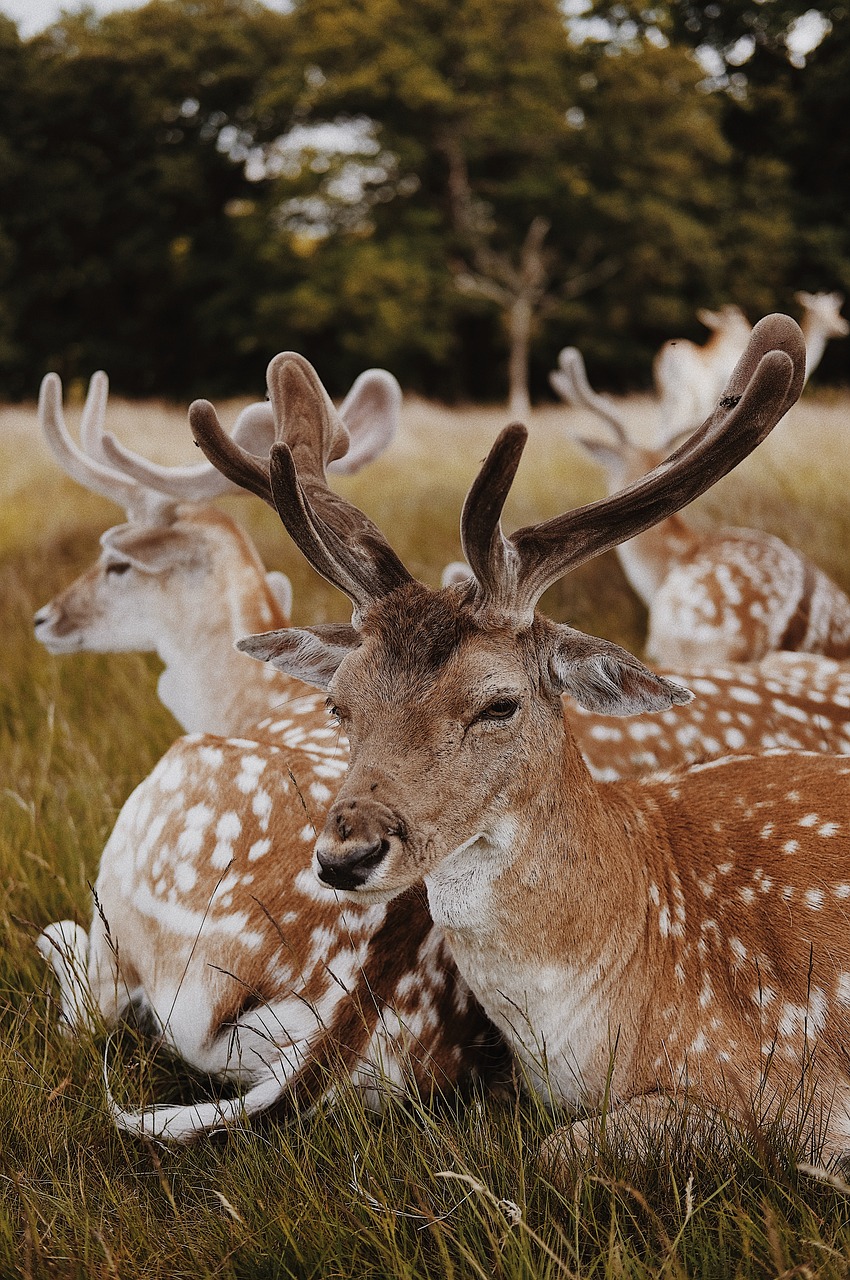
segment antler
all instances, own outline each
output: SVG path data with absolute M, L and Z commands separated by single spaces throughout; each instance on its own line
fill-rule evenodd
M 633 485 L 612 496 L 543 523 L 518 530 L 508 540 L 498 524 L 502 506 L 525 440 L 524 428 L 509 427 L 499 437 L 467 497 L 462 518 L 462 539 L 467 560 L 473 567 L 480 587 L 479 604 L 492 604 L 529 617 L 546 588 L 570 570 L 648 528 L 687 505 L 740 462 L 767 435 L 800 395 L 805 372 L 805 346 L 800 328 L 788 316 L 772 315 L 759 322 L 713 414 L 676 452 Z
M 401 408 L 401 389 L 392 374 L 380 368 L 364 371 L 356 380 L 339 410 L 339 417 L 349 433 L 351 443 L 347 453 L 329 463 L 327 470 L 341 474 L 354 474 L 386 450 L 396 434 Z M 150 461 L 131 451 L 101 428 L 99 435 L 95 434 L 89 452 L 148 486 L 181 501 L 205 502 L 230 493 L 243 493 L 245 486 L 239 481 L 229 479 L 210 462 L 187 466 L 165 467 Z M 241 450 L 257 459 L 266 459 L 276 435 L 273 405 L 266 401 L 248 406 L 239 413 L 231 437 Z
M 242 486 L 226 477 L 209 462 L 185 466 L 163 466 L 147 459 L 129 449 L 108 432 L 102 432 L 97 442 L 97 448 L 107 463 L 146 486 L 182 502 L 207 502 L 227 494 L 244 492 Z M 274 439 L 274 423 L 271 406 L 264 402 L 247 406 L 240 413 L 233 428 L 232 439 L 251 454 L 266 455 Z
M 63 414 L 61 380 L 56 373 L 48 373 L 41 382 L 38 411 L 40 425 L 47 443 L 62 468 L 75 480 L 86 488 L 122 506 L 130 520 L 161 522 L 167 520 L 174 503 L 142 486 L 129 476 L 82 450 L 70 435 Z M 89 443 L 101 433 L 108 392 L 108 380 L 105 372 L 99 371 L 92 375 L 81 421 L 81 438 Z
M 614 406 L 609 399 L 593 390 L 587 377 L 585 364 L 581 353 L 577 347 L 568 347 L 561 350 L 558 357 L 559 369 L 549 374 L 550 382 L 557 394 L 573 406 L 586 408 L 604 420 L 612 429 L 621 445 L 628 447 L 630 443 L 628 432 L 623 419 L 616 412 Z
M 346 452 L 348 432 L 311 364 L 297 353 L 287 352 L 273 358 L 268 370 L 269 393 L 275 419 L 277 440 L 266 460 L 246 451 L 224 434 L 211 403 L 197 400 L 189 409 L 190 422 L 197 441 L 209 459 L 232 480 L 255 493 L 277 509 L 290 535 L 316 570 L 348 594 L 359 612 L 375 597 L 382 596 L 411 578 L 375 525 L 364 514 L 328 487 L 325 474 L 328 464 Z M 384 381 L 383 395 L 390 386 Z
M 805 369 L 805 347 L 800 329 L 788 316 L 774 315 L 761 320 L 714 413 L 670 458 L 620 493 L 505 537 L 499 519 L 526 440 L 526 429 L 517 423 L 503 430 L 470 490 L 463 511 L 461 529 L 464 552 L 477 580 L 473 598 L 480 609 L 494 607 L 530 621 L 537 601 L 549 585 L 571 569 L 644 530 L 688 504 L 741 461 L 768 433 L 800 395 Z M 277 357 L 269 369 L 269 385 L 281 439 L 272 448 L 268 463 L 239 451 L 221 430 L 211 405 L 197 401 L 189 413 L 201 447 L 227 474 L 275 504 L 290 535 L 316 570 L 348 594 L 358 612 L 412 579 L 368 517 L 327 488 L 324 469 L 338 446 L 332 407 L 313 369 L 303 358 L 289 354 Z

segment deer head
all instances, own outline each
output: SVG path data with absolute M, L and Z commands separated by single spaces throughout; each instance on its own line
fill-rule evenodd
M 291 585 L 283 573 L 266 574 L 251 541 L 230 518 L 200 506 L 226 494 L 245 492 L 208 462 L 182 467 L 163 467 L 130 450 L 104 429 L 109 382 L 103 371 L 93 374 L 80 424 L 80 446 L 75 443 L 63 419 L 61 382 L 55 373 L 44 377 L 38 411 L 45 439 L 65 471 L 85 487 L 123 506 L 129 519 L 103 533 L 99 561 L 34 616 L 36 637 L 52 652 L 160 650 L 164 658 L 181 646 L 186 617 L 208 611 L 203 607 L 212 591 L 220 600 L 232 596 L 241 580 L 271 618 L 288 623 L 291 606 Z M 391 443 L 397 429 L 401 398 L 398 382 L 385 370 L 373 369 L 359 375 L 339 410 L 340 456 L 330 468 L 350 475 L 378 456 Z M 233 439 L 252 454 L 267 455 L 275 430 L 272 404 L 264 402 L 245 407 L 234 424 Z
M 691 694 L 648 669 L 620 647 L 553 623 L 534 612 L 546 587 L 571 569 L 657 522 L 697 497 L 760 442 L 798 397 L 805 367 L 800 329 L 788 317 L 770 316 L 760 323 L 717 408 L 704 425 L 664 463 L 621 493 L 505 537 L 499 519 L 525 443 L 525 429 L 514 425 L 503 430 L 466 498 L 461 525 L 463 547 L 473 578 L 435 593 L 412 579 L 372 522 L 328 489 L 322 471 L 337 447 L 333 409 L 311 367 L 299 357 L 280 356 L 270 365 L 269 392 L 279 408 L 282 435 L 266 462 L 243 453 L 221 431 L 211 405 L 197 401 L 189 413 L 197 441 L 215 464 L 276 506 L 286 529 L 316 569 L 348 594 L 353 606 L 352 625 L 293 630 L 246 638 L 239 648 L 331 693 L 331 702 L 351 741 L 351 768 L 316 846 L 319 878 L 345 891 L 387 897 L 402 891 L 487 831 L 501 849 L 508 848 L 512 816 L 531 793 L 545 809 L 547 790 L 582 784 L 577 757 L 554 746 L 565 736 L 560 697 L 566 692 L 587 709 L 617 714 L 656 710 L 689 700 Z

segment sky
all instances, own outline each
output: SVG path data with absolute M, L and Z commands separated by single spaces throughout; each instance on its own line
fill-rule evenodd
M 17 22 L 21 36 L 26 38 L 42 30 L 58 18 L 63 8 L 74 11 L 83 6 L 78 0 L 0 0 L 0 12 L 5 14 Z M 118 9 L 139 8 L 147 0 L 88 0 L 88 5 L 98 13 L 105 13 Z M 265 0 L 270 8 L 287 7 L 286 0 Z

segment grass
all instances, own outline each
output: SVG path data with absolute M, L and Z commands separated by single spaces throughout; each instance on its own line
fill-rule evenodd
M 54 992 L 33 940 L 47 920 L 90 917 L 88 882 L 121 804 L 178 732 L 155 698 L 157 660 L 145 655 L 50 657 L 31 639 L 31 613 L 93 558 L 101 530 L 120 517 L 114 508 L 60 476 L 38 440 L 31 407 L 1 410 L 0 587 L 4 648 L 0 677 L 0 984 L 0 1277 L 259 1277 L 675 1277 L 846 1276 L 850 1270 L 850 1186 L 804 1172 L 781 1132 L 759 1143 L 750 1134 L 698 1145 L 673 1132 L 666 1148 L 640 1159 L 617 1151 L 575 1168 L 572 1187 L 555 1186 L 535 1157 L 553 1122 L 535 1102 L 506 1093 L 426 1107 L 414 1101 L 374 1117 L 350 1094 L 308 1116 L 286 1115 L 176 1151 L 115 1133 L 103 1107 L 104 1038 L 69 1040 L 57 1030 Z M 850 590 L 848 398 L 811 398 L 798 407 L 761 452 L 698 504 L 696 519 L 759 524 L 796 541 Z M 458 557 L 457 515 L 467 486 L 504 416 L 496 410 L 449 411 L 413 401 L 397 446 L 369 471 L 338 485 L 375 518 L 413 571 L 434 584 L 445 561 Z M 530 443 L 507 514 L 508 526 L 539 519 L 600 495 L 599 475 L 565 439 L 566 412 L 550 408 L 533 414 Z M 543 605 L 554 616 L 639 648 L 645 620 L 611 555 L 552 588 Z M 262 504 L 234 499 L 226 504 L 249 524 L 266 562 L 294 578 L 296 621 L 346 617 L 345 601 L 312 575 Z M 111 1082 L 122 1099 L 197 1091 L 205 1087 L 128 1031 L 113 1054 Z M 167 406 L 116 405 L 109 422 L 126 439 L 165 461 L 193 461 L 182 412 Z M 650 420 L 646 401 L 629 405 L 637 424 Z

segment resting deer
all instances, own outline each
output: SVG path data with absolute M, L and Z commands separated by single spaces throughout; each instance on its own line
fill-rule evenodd
M 677 513 L 617 547 L 627 580 L 649 609 L 647 658 L 664 666 L 755 661 L 776 650 L 800 650 L 840 658 L 850 656 L 850 598 L 808 558 L 773 535 L 759 530 L 723 528 L 705 534 L 694 529 Z M 644 450 L 631 442 L 625 422 L 610 400 L 590 389 L 580 351 L 566 347 L 559 355 L 559 369 L 552 377 L 553 386 L 564 399 L 597 413 L 611 429 L 614 440 L 606 442 L 579 435 L 578 441 L 603 466 L 609 495 L 658 464 L 680 432 L 672 431 L 659 450 Z
M 234 641 L 247 632 L 290 624 L 291 587 L 283 574 L 265 574 L 253 544 L 233 520 L 199 504 L 234 488 L 209 464 L 192 468 L 163 468 L 129 451 L 103 432 L 107 390 L 105 374 L 93 376 L 81 424 L 82 451 L 75 447 L 63 420 L 59 380 L 46 379 L 39 410 L 47 443 L 76 478 L 128 508 L 129 521 L 103 534 L 101 559 L 35 615 L 35 635 L 52 653 L 156 649 L 167 665 L 159 680 L 160 696 L 187 732 L 235 734 L 296 747 L 313 741 L 313 730 L 326 727 L 322 701 L 275 669 L 247 661 L 233 649 Z M 575 738 L 595 776 L 609 779 L 733 751 L 760 751 L 773 747 L 841 751 L 850 750 L 842 703 L 850 688 L 850 675 L 827 663 L 802 680 L 774 673 L 768 682 L 759 674 L 720 667 L 671 672 L 673 678 L 699 682 L 700 699 L 674 716 L 666 712 L 628 725 L 568 707 Z M 366 442 L 388 439 L 396 416 L 391 375 L 374 370 L 360 379 L 339 411 L 364 459 Z M 233 435 L 260 453 L 269 450 L 268 403 L 243 410 Z M 369 391 L 369 421 L 359 408 L 362 387 Z
M 677 433 L 694 429 L 711 411 L 748 342 L 753 327 L 739 307 L 728 303 L 716 312 L 706 309 L 697 310 L 697 318 L 712 332 L 709 339 L 703 346 L 686 339 L 671 339 L 662 345 L 653 362 L 653 379 L 660 402 L 660 412 L 665 422 L 676 425 Z
M 715 312 L 704 309 L 697 311 L 697 318 L 712 331 L 709 341 L 701 346 L 686 339 L 668 341 L 661 347 L 653 363 L 653 378 L 663 418 L 667 423 L 676 425 L 678 431 L 693 430 L 709 412 L 745 348 L 751 332 L 751 326 L 739 307 L 729 304 Z M 845 298 L 838 292 L 811 294 L 803 291 L 795 293 L 795 300 L 803 307 L 802 330 L 806 346 L 806 381 L 810 377 L 822 359 L 828 339 L 845 337 L 850 330 L 847 320 L 839 314 Z
M 81 422 L 81 447 L 75 444 L 64 422 L 60 378 L 48 373 L 42 384 L 38 413 L 45 439 L 62 467 L 79 483 L 124 507 L 128 521 L 103 533 L 99 560 L 34 616 L 35 635 L 51 652 L 155 650 L 166 665 L 158 681 L 158 695 L 185 730 L 242 735 L 265 720 L 262 733 L 268 738 L 284 704 L 294 721 L 283 740 L 297 746 L 299 729 L 309 732 L 323 717 L 301 686 L 268 669 L 268 674 L 235 651 L 233 642 L 247 631 L 289 624 L 292 588 L 284 574 L 266 573 L 252 541 L 232 518 L 203 504 L 228 493 L 244 493 L 206 462 L 190 467 L 162 467 L 134 454 L 103 431 L 109 386 L 105 373 L 93 374 Z M 378 456 L 395 437 L 402 393 L 392 375 L 376 368 L 359 376 L 338 412 L 353 442 L 347 454 L 332 464 L 332 470 L 350 474 Z M 266 453 L 275 433 L 270 403 L 259 403 L 241 411 L 233 435 L 254 452 Z
M 165 1042 L 192 1067 L 239 1083 L 247 1092 L 240 1099 L 134 1111 L 111 1105 L 116 1123 L 126 1130 L 180 1140 L 266 1109 L 282 1098 L 314 1099 L 341 1070 L 375 1102 L 412 1081 L 424 1093 L 461 1085 L 492 1059 L 482 1042 L 497 1039 L 433 927 L 421 892 L 391 907 L 340 903 L 334 891 L 317 885 L 310 872 L 310 849 L 346 764 L 347 749 L 316 691 L 275 671 L 278 706 L 267 734 L 276 742 L 198 733 L 178 740 L 126 802 L 104 850 L 95 887 L 95 908 L 90 932 L 68 920 L 49 925 L 38 944 L 59 980 L 63 1021 L 70 1030 L 115 1025 L 135 1011 L 151 1019 Z M 183 543 L 194 537 L 194 574 L 209 575 L 196 525 L 179 506 L 171 524 L 146 528 L 136 510 L 141 495 L 124 476 L 122 494 L 134 516 L 125 528 L 137 556 L 147 540 Z M 216 610 L 237 592 L 210 575 L 206 598 L 197 600 L 199 637 L 205 625 L 217 636 Z M 264 579 L 258 567 L 251 588 L 259 598 L 227 618 L 260 616 Z M 59 380 L 47 380 L 45 421 L 60 418 Z M 279 421 L 289 412 L 278 381 L 270 380 L 271 407 Z M 346 441 L 346 424 L 328 399 L 340 452 Z M 93 488 L 108 483 L 89 456 L 86 474 Z M 79 460 L 63 436 L 69 471 L 82 476 Z M 176 613 L 186 606 L 172 583 L 172 606 Z M 230 713 L 229 691 L 223 691 L 221 718 Z M 191 590 L 191 567 L 179 591 Z M 209 713 L 209 697 L 192 715 Z M 93 391 L 105 399 L 105 379 Z M 237 654 L 249 670 L 263 670 Z
M 466 497 L 461 538 L 475 581 L 434 591 L 413 580 L 371 521 L 328 489 L 322 472 L 336 435 L 320 387 L 300 365 L 286 367 L 294 431 L 264 461 L 245 454 L 221 431 L 211 405 L 198 401 L 189 412 L 196 440 L 227 475 L 275 502 L 286 529 L 314 567 L 348 594 L 354 607 L 351 625 L 286 630 L 241 641 L 243 649 L 324 690 L 350 742 L 350 766 L 314 847 L 316 878 L 356 903 L 389 904 L 424 881 L 433 918 L 444 931 L 458 967 L 545 1097 L 596 1107 L 611 1098 L 611 1129 L 640 1117 L 652 1125 L 684 1085 L 700 1104 L 739 1112 L 775 1116 L 804 1078 L 813 1091 L 808 1128 L 820 1125 L 828 1153 L 846 1150 L 850 1128 L 850 940 L 850 761 L 842 757 L 785 754 L 728 758 L 641 780 L 599 785 L 590 778 L 562 714 L 564 692 L 591 709 L 628 715 L 684 704 L 691 695 L 614 645 L 544 619 L 534 608 L 547 586 L 567 571 L 685 505 L 744 457 L 798 398 L 806 354 L 800 329 L 785 316 L 760 321 L 715 413 L 671 458 L 622 493 L 505 537 L 499 518 L 526 439 L 519 425 L 503 430 Z

